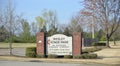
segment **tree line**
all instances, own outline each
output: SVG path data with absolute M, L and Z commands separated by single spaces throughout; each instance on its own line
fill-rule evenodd
M 36 22 L 27 22 L 30 20 L 24 19 L 22 14 L 20 15 L 15 14 L 15 9 L 10 0 L 8 0 L 8 5 L 2 12 L 1 10 L 0 17 L 0 42 L 11 42 L 9 43 L 16 42 L 36 42 L 36 33 L 39 32 L 46 32 L 48 37 L 54 34 L 61 33 L 70 36 L 72 36 L 72 33 L 75 32 L 82 32 L 84 38 L 90 38 L 92 37 L 91 32 L 92 26 L 94 26 L 95 38 L 97 38 L 102 41 L 107 40 L 108 47 L 109 45 L 109 40 L 120 40 L 120 26 L 119 28 L 120 22 L 120 1 L 118 0 L 83 0 L 82 4 L 84 5 L 84 8 L 78 12 L 73 17 L 72 15 L 70 21 L 69 19 L 69 24 L 59 24 L 57 16 L 57 12 L 53 10 L 48 10 L 44 9 L 42 12 L 42 15 L 38 16 L 36 16 L 35 21 Z M 94 19 L 94 25 L 92 22 Z

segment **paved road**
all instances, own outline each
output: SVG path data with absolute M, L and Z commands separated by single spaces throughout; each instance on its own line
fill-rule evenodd
M 25 56 L 25 48 L 13 48 L 12 51 L 13 55 L 21 56 Z M 0 55 L 10 55 L 9 52 L 10 52 L 8 48 L 0 48 Z
M 38 62 L 27 62 L 13 61 L 0 61 L 0 66 L 105 66 L 107 65 L 97 64 L 77 64 L 63 63 L 52 63 Z

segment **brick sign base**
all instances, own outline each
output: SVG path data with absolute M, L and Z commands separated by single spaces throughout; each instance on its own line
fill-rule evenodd
M 36 36 L 36 41 L 37 45 L 36 50 L 38 55 L 41 54 L 41 55 L 45 55 L 46 50 L 45 47 L 46 43 L 45 38 L 46 40 L 44 32 L 39 32 L 41 33 L 37 33 Z
M 80 55 L 81 55 L 82 49 L 82 40 L 81 33 L 73 33 L 73 56 Z
M 82 37 L 81 33 L 73 33 L 73 39 L 72 43 L 73 41 L 72 48 L 72 53 L 73 57 L 77 55 L 81 55 L 82 49 Z M 40 32 L 36 34 L 36 41 L 37 45 L 36 50 L 37 54 L 40 55 L 38 54 L 46 55 L 46 38 L 44 32 Z

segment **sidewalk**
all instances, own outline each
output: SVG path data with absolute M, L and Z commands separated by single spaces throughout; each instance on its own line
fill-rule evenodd
M 97 53 L 98 57 L 99 57 L 103 60 L 99 62 L 101 62 L 106 64 L 120 64 L 120 44 L 116 45 L 118 46 L 111 45 L 111 48 L 107 48 L 100 51 L 94 53 Z M 119 66 L 120 66 L 120 65 L 119 65 Z

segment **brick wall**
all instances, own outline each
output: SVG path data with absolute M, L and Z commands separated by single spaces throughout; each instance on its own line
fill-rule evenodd
M 73 56 L 78 55 L 80 55 L 82 51 L 82 40 L 81 33 L 73 33 Z
M 36 44 L 37 42 L 36 50 L 37 54 L 43 54 L 44 56 L 45 52 L 45 37 L 44 32 L 40 32 L 36 34 Z

